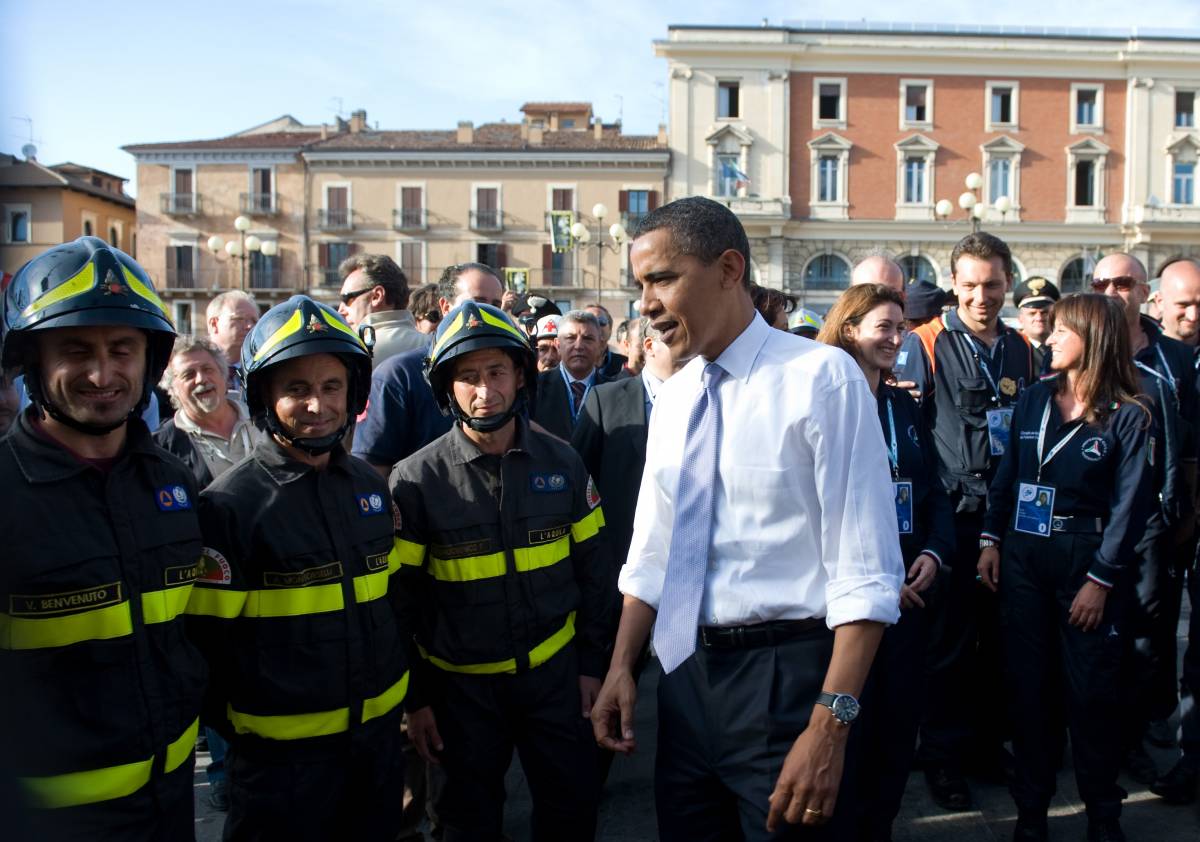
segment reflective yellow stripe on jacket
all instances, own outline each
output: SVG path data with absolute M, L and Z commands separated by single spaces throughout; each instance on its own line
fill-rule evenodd
M 349 729 L 350 713 L 348 706 L 334 710 L 301 714 L 279 715 L 257 715 L 240 712 L 228 704 L 227 715 L 238 734 L 253 734 L 267 739 L 284 740 L 303 739 L 345 732 Z M 365 723 L 388 713 L 398 706 L 405 698 L 410 674 L 406 671 L 398 682 L 378 696 L 363 701 L 361 722 Z
M 75 613 L 44 616 L 15 616 L 0 612 L 0 650 L 26 650 L 59 647 L 87 641 L 112 639 L 132 635 L 133 623 L 129 599 L 117 603 Z M 144 623 L 151 624 L 169 622 L 184 613 L 194 587 L 190 584 L 161 590 L 149 591 L 140 594 Z
M 36 806 L 47 808 L 63 808 L 111 800 L 135 793 L 150 781 L 154 762 L 154 757 L 131 763 L 91 770 L 43 777 L 20 777 L 20 783 Z M 190 757 L 196 741 L 199 723 L 198 718 L 175 740 L 166 747 L 164 761 L 164 772 L 169 773 L 177 769 Z
M 532 649 L 529 654 L 529 667 L 534 668 L 546 662 L 561 650 L 574 636 L 574 624 L 576 612 L 571 611 L 564 626 Z M 420 654 L 431 663 L 445 671 L 473 674 L 486 674 L 515 673 L 517 666 L 515 659 L 479 664 L 454 664 L 430 654 L 424 648 L 419 646 Z

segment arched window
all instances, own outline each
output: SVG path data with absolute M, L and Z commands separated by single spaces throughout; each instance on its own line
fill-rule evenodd
M 937 273 L 929 259 L 922 255 L 902 255 L 897 261 L 903 271 L 906 281 L 925 282 L 934 284 L 938 283 Z
M 817 256 L 810 261 L 805 270 L 804 277 L 804 285 L 806 289 L 845 289 L 849 283 L 851 268 L 847 260 L 835 254 L 823 254 Z
M 1092 274 L 1092 268 L 1096 263 L 1080 255 L 1067 262 L 1060 271 L 1058 283 L 1061 294 L 1075 293 L 1088 291 Z

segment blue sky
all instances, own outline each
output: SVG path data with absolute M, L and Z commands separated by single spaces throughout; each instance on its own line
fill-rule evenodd
M 42 163 L 74 161 L 133 177 L 133 159 L 119 149 L 123 144 L 223 136 L 288 112 L 304 122 L 330 121 L 336 112 L 366 108 L 370 122 L 384 128 L 450 128 L 458 121 L 519 120 L 518 107 L 527 100 L 588 100 L 606 121 L 623 116 L 626 132 L 653 133 L 663 113 L 665 62 L 654 58 L 651 44 L 676 23 L 753 25 L 803 19 L 1164 27 L 1200 30 L 1200 3 L 1195 0 L 1070 0 L 1013 0 L 988 7 L 978 3 L 926 0 L 917 8 L 874 0 L 751 3 L 708 0 L 583 0 L 523 3 L 395 0 L 310 0 L 188 3 L 139 0 L 93 4 L 48 0 L 0 0 L 0 56 L 6 77 L 0 101 L 0 151 L 16 153 L 29 139 L 28 116 Z

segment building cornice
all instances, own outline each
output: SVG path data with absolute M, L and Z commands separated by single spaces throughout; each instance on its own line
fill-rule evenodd
M 130 152 L 137 164 L 280 164 L 298 163 L 299 156 L 295 149 L 269 149 L 237 150 L 225 149 L 213 150 L 187 149 L 171 150 L 167 149 L 141 152 Z
M 665 174 L 670 160 L 669 150 L 649 151 L 539 152 L 526 151 L 457 153 L 444 150 L 418 151 L 315 151 L 303 153 L 303 157 L 314 170 L 329 169 L 432 169 L 575 170 L 581 171 L 660 170 Z

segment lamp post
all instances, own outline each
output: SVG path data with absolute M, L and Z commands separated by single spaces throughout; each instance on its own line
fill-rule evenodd
M 222 250 L 231 258 L 240 261 L 240 289 L 246 289 L 247 267 L 251 253 L 259 252 L 268 257 L 274 257 L 278 252 L 278 243 L 274 240 L 262 240 L 254 235 L 246 235 L 253 222 L 248 217 L 240 215 L 234 219 L 234 227 L 238 231 L 239 239 L 226 242 L 221 236 L 213 235 L 206 241 L 209 249 L 217 258 Z M 251 274 L 251 285 L 253 279 Z
M 602 226 L 604 218 L 608 215 L 608 208 L 602 203 L 596 203 L 592 209 L 592 214 L 596 221 L 594 242 L 590 229 L 581 221 L 576 221 L 571 227 L 571 233 L 577 254 L 589 247 L 596 247 L 598 264 L 597 273 L 597 302 L 600 303 L 602 282 L 602 262 L 604 250 L 609 249 L 615 254 L 619 252 L 627 237 L 624 227 L 619 223 L 614 223 L 608 228 L 609 242 L 603 240 Z
M 957 202 L 958 206 L 965 211 L 973 233 L 978 231 L 980 222 L 986 214 L 989 205 L 979 197 L 977 192 L 983 185 L 982 175 L 973 171 L 966 176 L 964 183 L 968 189 L 959 195 Z M 941 220 L 947 220 L 955 206 L 949 199 L 943 199 L 938 201 L 935 207 L 935 215 Z M 1001 214 L 1002 222 L 1013 208 L 1011 198 L 1002 195 L 993 203 L 993 207 Z

